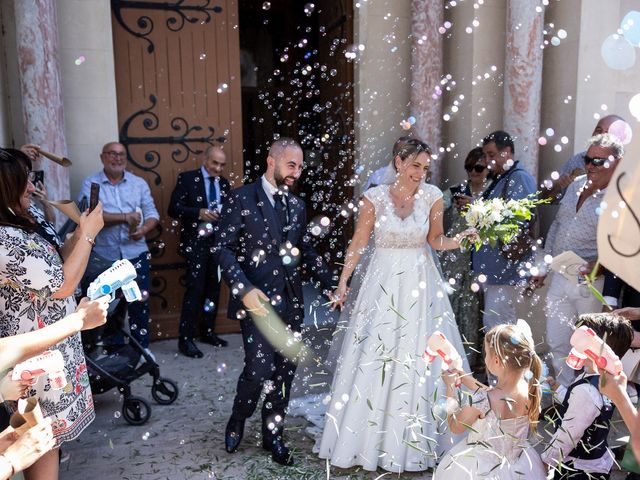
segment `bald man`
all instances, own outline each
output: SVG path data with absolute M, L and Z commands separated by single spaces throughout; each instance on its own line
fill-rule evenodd
M 146 180 L 133 174 L 126 169 L 128 164 L 127 150 L 120 142 L 109 142 L 103 146 L 100 158 L 104 169 L 88 177 L 84 181 L 79 198 L 89 200 L 92 182 L 100 185 L 99 199 L 103 205 L 104 228 L 95 239 L 95 244 L 82 281 L 82 288 L 85 292 L 90 283 L 116 260 L 129 259 L 137 271 L 136 281 L 141 291 L 150 291 L 150 271 L 149 250 L 145 238 L 147 234 L 154 230 L 159 221 L 159 215 Z M 148 298 L 128 304 L 129 322 L 132 336 L 149 352 L 149 317 Z
M 225 153 L 220 146 L 209 146 L 203 154 L 201 167 L 195 170 L 181 173 L 178 177 L 176 185 L 171 197 L 168 214 L 173 218 L 181 221 L 181 239 L 178 252 L 185 258 L 187 264 L 186 279 L 186 287 L 182 306 L 178 347 L 183 355 L 193 358 L 202 358 L 203 354 L 194 341 L 199 320 L 203 319 L 199 340 L 214 346 L 224 347 L 228 343 L 216 335 L 214 331 L 220 287 L 218 267 L 213 255 L 214 235 L 222 207 L 230 188 L 229 181 L 222 176 L 227 162 Z
M 227 311 L 229 318 L 240 320 L 245 354 L 245 365 L 238 381 L 235 399 L 225 434 L 225 447 L 228 453 L 236 452 L 243 436 L 245 421 L 254 413 L 266 382 L 271 384 L 262 406 L 262 433 L 263 447 L 270 452 L 274 461 L 283 465 L 293 465 L 293 459 L 282 438 L 283 426 L 296 365 L 281 353 L 280 349 L 271 343 L 259 326 L 265 324 L 284 325 L 292 332 L 301 332 L 304 316 L 302 281 L 302 265 L 329 291 L 333 286 L 332 277 L 325 263 L 311 246 L 308 236 L 305 203 L 291 192 L 302 171 L 303 165 L 303 153 L 299 144 L 290 138 L 280 138 L 271 145 L 266 161 L 266 172 L 258 181 L 231 191 L 223 212 L 216 241 L 216 252 L 223 276 L 232 291 Z M 265 303 L 272 303 L 276 316 L 266 316 Z

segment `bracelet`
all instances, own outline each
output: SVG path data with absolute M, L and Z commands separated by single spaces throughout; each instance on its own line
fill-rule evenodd
M 8 464 L 11 468 L 11 475 L 9 476 L 12 476 L 16 474 L 16 469 L 13 463 L 9 458 L 2 453 L 1 455 L 0 453 L 0 458 L 3 458 Z
M 87 235 L 86 236 L 85 234 L 84 239 L 88 242 L 92 245 L 93 248 L 95 246 L 95 242 L 94 238 L 91 237 Z

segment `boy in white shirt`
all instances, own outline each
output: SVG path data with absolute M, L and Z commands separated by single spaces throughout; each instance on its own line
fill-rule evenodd
M 608 480 L 614 457 L 607 443 L 613 407 L 609 399 L 601 394 L 599 390 L 600 377 L 592 362 L 588 360 L 583 371 L 568 388 L 558 384 L 552 379 L 548 379 L 555 390 L 555 399 L 559 402 L 550 415 L 556 430 L 549 444 L 540 457 L 554 472 L 553 480 L 580 480 L 584 479 L 597 480 Z M 622 357 L 629 347 L 633 338 L 633 330 L 629 321 L 616 315 L 604 313 L 581 314 L 578 324 L 589 327 L 609 345 L 615 354 Z

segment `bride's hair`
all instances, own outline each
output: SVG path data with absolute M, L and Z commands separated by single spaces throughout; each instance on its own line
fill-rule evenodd
M 424 151 L 429 156 L 432 154 L 431 149 L 427 143 L 415 138 L 406 138 L 400 145 L 400 140 L 404 140 L 402 136 L 394 146 L 394 159 L 397 155 L 403 161 L 410 157 L 415 156 Z M 396 170 L 395 160 L 392 164 Z M 396 147 L 399 146 L 396 154 Z
M 539 417 L 541 400 L 540 378 L 542 371 L 542 363 L 535 351 L 535 346 L 529 330 L 523 328 L 519 325 L 503 324 L 493 328 L 486 334 L 485 339 L 486 344 L 502 363 L 505 368 L 515 370 L 522 371 L 524 376 L 528 381 L 529 391 L 528 417 L 531 425 L 535 430 Z

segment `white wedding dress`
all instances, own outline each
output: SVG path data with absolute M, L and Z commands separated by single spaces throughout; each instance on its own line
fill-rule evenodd
M 359 465 L 368 470 L 375 470 L 379 467 L 391 472 L 422 471 L 434 466 L 442 454 L 452 447 L 454 440 L 446 425 L 446 414 L 442 407 L 445 391 L 440 376 L 440 359 L 427 366 L 422 358 L 428 337 L 436 330 L 443 332 L 460 353 L 464 352 L 463 346 L 442 279 L 426 244 L 431 206 L 443 195 L 434 185 L 423 184 L 416 197 L 412 214 L 403 220 L 396 213 L 386 184 L 372 188 L 364 194 L 375 206 L 374 250 L 346 328 L 328 403 L 319 454 L 333 465 L 344 468 Z

